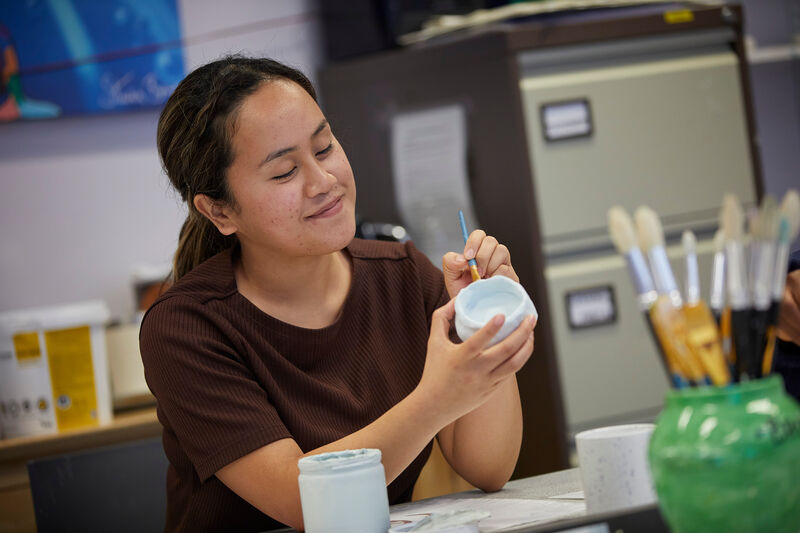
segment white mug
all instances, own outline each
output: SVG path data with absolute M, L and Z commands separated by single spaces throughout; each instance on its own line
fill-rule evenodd
M 630 424 L 598 428 L 578 433 L 575 438 L 587 512 L 593 513 L 610 511 L 655 503 L 657 499 L 654 490 L 647 457 L 649 442 L 655 426 L 651 424 Z

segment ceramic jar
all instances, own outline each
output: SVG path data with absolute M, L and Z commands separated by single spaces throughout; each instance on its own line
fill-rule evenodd
M 516 329 L 524 318 L 529 315 L 538 316 L 534 305 L 524 288 L 517 282 L 504 276 L 500 275 L 475 281 L 460 291 L 456 298 L 455 305 L 455 319 L 456 333 L 464 341 L 481 328 L 493 317 L 498 314 L 505 314 L 505 322 L 499 331 L 492 339 L 488 346 L 498 343 Z
M 325 453 L 302 458 L 298 462 L 300 492 L 305 533 L 365 533 L 386 532 L 389 527 L 389 508 L 385 474 L 381 461 L 381 452 L 377 448 Z
M 777 375 L 763 379 L 720 387 L 706 387 L 669 391 L 650 443 L 649 457 L 652 474 L 662 512 L 672 531 L 679 533 L 719 531 L 732 532 L 797 532 L 800 528 L 800 406 L 784 392 L 782 379 Z

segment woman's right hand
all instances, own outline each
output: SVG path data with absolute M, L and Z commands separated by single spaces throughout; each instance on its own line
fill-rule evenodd
M 504 323 L 504 315 L 497 315 L 462 344 L 454 344 L 449 337 L 450 326 L 455 315 L 454 298 L 433 313 L 426 360 L 422 377 L 415 392 L 425 397 L 425 402 L 447 416 L 445 425 L 473 410 L 485 402 L 501 382 L 522 368 L 533 352 L 535 319 L 531 316 L 527 317 L 510 335 L 496 345 L 487 348 L 488 344 Z

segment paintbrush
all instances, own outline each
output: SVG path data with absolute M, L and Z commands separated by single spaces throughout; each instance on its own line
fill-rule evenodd
M 701 364 L 705 373 L 715 385 L 727 385 L 730 381 L 730 373 L 724 357 L 716 322 L 705 302 L 700 299 L 700 288 L 696 249 L 696 239 L 693 232 L 688 230 L 683 232 L 682 243 L 685 259 L 686 300 L 682 311 L 686 322 L 686 332 L 687 344 Z
M 622 207 L 614 206 L 608 212 L 608 220 L 610 237 L 619 253 L 625 257 L 629 273 L 635 289 L 640 309 L 645 312 L 652 306 L 658 295 L 644 256 L 638 245 L 632 219 Z
M 782 301 L 788 268 L 788 260 L 791 243 L 796 239 L 800 228 L 800 194 L 795 190 L 789 190 L 784 196 L 780 207 L 779 218 L 786 220 L 787 230 L 786 229 L 785 239 L 781 239 L 777 246 L 775 261 L 775 270 L 772 278 L 773 282 L 772 287 L 772 301 L 776 304 L 778 310 Z
M 746 259 L 747 285 L 748 290 L 751 295 L 755 282 L 756 261 L 759 255 L 760 242 L 757 237 L 760 231 L 760 213 L 757 205 L 748 209 L 745 216 L 746 226 L 746 230 L 742 238 L 742 242 L 744 253 Z
M 630 278 L 637 296 L 638 306 L 643 313 L 649 330 L 653 338 L 662 363 L 673 385 L 677 388 L 682 388 L 688 385 L 686 378 L 673 360 L 669 358 L 663 349 L 653 325 L 649 311 L 657 299 L 658 295 L 646 261 L 638 245 L 632 220 L 626 211 L 621 206 L 614 206 L 608 212 L 608 224 L 610 237 L 618 252 L 625 258 Z
M 715 234 L 713 241 L 713 262 L 710 287 L 709 304 L 712 314 L 718 326 L 722 351 L 730 373 L 734 373 L 735 365 L 735 352 L 732 341 L 731 322 L 731 309 L 725 305 L 726 281 L 726 266 L 724 244 L 724 233 L 719 229 Z
M 763 199 L 752 239 L 753 252 L 751 280 L 752 308 L 750 319 L 750 339 L 757 359 L 753 368 L 754 378 L 762 377 L 763 357 L 771 304 L 771 285 L 776 255 L 776 243 L 778 236 L 778 213 L 777 204 L 774 197 L 767 194 Z
M 750 379 L 756 375 L 754 366 L 760 358 L 755 355 L 753 346 L 750 339 L 750 299 L 747 289 L 747 276 L 743 244 L 743 235 L 744 217 L 740 202 L 735 195 L 729 194 L 724 197 L 720 218 L 723 232 L 725 237 L 726 263 L 727 268 L 726 279 L 728 301 L 731 309 L 731 322 L 733 342 L 735 353 L 736 374 L 738 379 Z
M 684 230 L 681 241 L 685 260 L 685 301 L 686 305 L 696 305 L 700 298 L 699 276 L 696 251 L 696 238 L 693 232 L 689 230 Z
M 640 246 L 647 254 L 656 288 L 659 295 L 650 310 L 651 319 L 663 349 L 669 359 L 674 360 L 676 365 L 692 384 L 703 384 L 708 382 L 702 366 L 692 352 L 687 343 L 687 327 L 686 318 L 682 312 L 683 302 L 670 266 L 664 245 L 664 237 L 661 224 L 656 213 L 647 206 L 638 207 L 634 215 Z
M 471 275 L 473 281 L 478 281 L 481 277 L 478 271 L 477 263 L 474 257 L 468 260 L 469 267 Z M 459 216 L 460 227 L 462 232 L 464 243 L 466 245 L 468 238 L 468 234 L 464 217 L 462 210 L 459 210 L 458 214 Z
M 713 262 L 710 287 L 709 300 L 709 306 L 718 324 L 720 323 L 721 318 L 725 302 L 725 264 L 724 241 L 724 235 L 720 229 L 715 234 L 713 241 Z
M 661 295 L 667 296 L 675 307 L 680 308 L 683 303 L 678 287 L 671 269 L 664 244 L 664 237 L 660 221 L 655 211 L 646 206 L 640 206 L 634 213 L 640 245 L 647 255 L 652 272 L 657 292 Z
M 800 196 L 796 190 L 790 190 L 784 195 L 779 212 L 780 219 L 774 266 L 774 273 L 772 277 L 771 302 L 768 313 L 767 326 L 767 344 L 765 348 L 761 370 L 763 374 L 771 373 L 778 320 L 788 269 L 788 259 L 790 246 L 800 231 Z

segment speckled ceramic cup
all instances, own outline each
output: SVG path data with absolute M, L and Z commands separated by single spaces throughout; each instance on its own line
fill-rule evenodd
M 455 305 L 455 320 L 456 332 L 462 340 L 466 340 L 496 315 L 501 314 L 505 315 L 505 321 L 502 327 L 490 342 L 489 346 L 498 343 L 518 327 L 524 318 L 530 315 L 538 317 L 534 304 L 521 284 L 507 277 L 498 275 L 490 278 L 475 281 L 460 291 L 456 298 Z
M 655 427 L 653 424 L 631 424 L 598 428 L 578 433 L 575 438 L 587 512 L 595 513 L 646 505 L 658 501 L 655 494 L 647 457 L 649 442 Z

